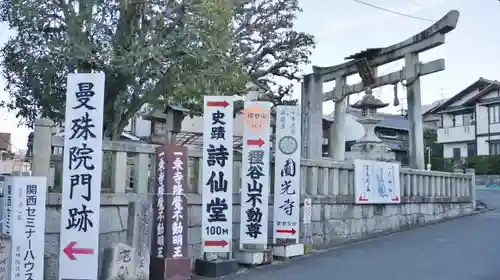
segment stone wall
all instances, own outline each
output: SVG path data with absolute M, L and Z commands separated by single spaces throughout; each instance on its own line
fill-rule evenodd
M 442 198 L 433 199 L 420 197 L 402 198 L 405 203 L 398 205 L 353 205 L 352 196 L 318 196 L 313 198 L 312 215 L 313 244 L 315 248 L 322 248 L 369 235 L 398 229 L 465 214 L 473 211 L 472 204 L 469 198 L 452 199 Z M 100 245 L 102 249 L 109 247 L 115 242 L 126 242 L 126 231 L 128 212 L 128 201 L 135 200 L 135 195 L 115 194 L 102 196 L 100 231 Z M 59 203 L 60 195 L 56 194 L 49 194 L 47 213 L 45 248 L 45 272 L 47 280 L 57 279 L 59 243 L 60 217 L 60 207 Z M 189 194 L 188 199 L 189 207 L 188 211 L 189 222 L 188 235 L 190 256 L 195 257 L 200 256 L 201 230 L 201 195 Z M 234 223 L 233 228 L 234 244 L 238 244 L 236 239 L 239 235 L 239 225 L 240 207 L 236 203 L 233 208 Z M 239 202 L 239 195 L 234 195 L 234 201 Z M 270 221 L 272 221 L 272 210 L 270 205 Z M 269 226 L 269 236 L 271 237 L 272 226 Z M 305 231 L 301 230 L 301 235 Z
M 323 203 L 313 202 L 312 216 L 313 242 L 315 248 L 328 247 L 333 245 L 383 232 L 396 230 L 440 220 L 444 218 L 448 218 L 460 216 L 469 213 L 473 211 L 472 203 L 464 202 L 437 202 L 430 199 L 425 199 L 414 198 L 405 201 L 408 203 L 389 205 L 364 205 Z

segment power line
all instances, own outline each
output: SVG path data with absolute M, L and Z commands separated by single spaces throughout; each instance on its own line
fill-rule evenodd
M 430 19 L 414 16 L 395 11 L 378 6 L 368 3 L 358 0 L 352 0 L 352 1 L 377 9 L 391 13 L 406 17 L 420 20 L 424 21 L 435 22 L 435 21 Z
M 420 4 L 419 4 L 414 0 L 406 0 L 417 6 L 420 6 Z

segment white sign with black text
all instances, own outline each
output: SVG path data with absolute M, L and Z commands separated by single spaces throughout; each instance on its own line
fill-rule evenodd
M 104 73 L 78 73 L 76 74 L 68 74 L 67 85 L 65 120 L 63 171 L 63 181 L 61 216 L 60 248 L 59 257 L 59 279 L 87 279 L 96 280 L 98 276 L 99 228 L 99 219 L 102 169 L 103 115 L 105 77 Z
M 400 178 L 400 163 L 394 162 L 385 162 L 369 160 L 354 160 L 355 184 L 355 204 L 397 204 L 401 203 Z
M 203 160 L 202 203 L 203 207 L 202 216 L 202 252 L 207 253 L 230 252 L 232 243 L 232 206 L 233 182 L 233 97 L 223 96 L 204 96 L 204 121 L 203 144 Z
M 300 163 L 301 129 L 301 115 L 299 106 L 276 106 L 276 141 L 275 160 L 274 207 L 274 219 L 273 223 L 274 243 L 276 243 L 276 239 L 295 239 L 297 244 L 299 240 L 300 199 Z
M 18 176 L 12 176 L 7 179 L 8 184 L 12 185 L 12 211 L 11 234 L 11 264 L 10 268 L 11 274 L 11 280 L 23 280 L 28 279 L 39 280 L 43 280 L 44 274 L 44 259 L 46 199 L 47 190 L 46 183 L 46 177 Z
M 244 115 L 243 147 L 242 164 L 241 208 L 240 219 L 240 246 L 244 244 L 268 244 L 268 206 L 270 187 L 270 135 L 271 131 L 270 126 L 270 109 L 272 105 L 270 102 L 249 102 L 245 104 Z

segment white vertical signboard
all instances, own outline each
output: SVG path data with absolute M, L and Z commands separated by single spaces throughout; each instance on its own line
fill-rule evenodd
M 396 204 L 401 203 L 400 184 L 400 164 L 396 162 L 385 162 L 369 160 L 354 160 L 355 174 L 355 204 Z
M 233 97 L 223 96 L 204 96 L 204 122 L 203 145 L 203 165 L 202 198 L 203 209 L 202 213 L 202 252 L 206 253 L 227 252 L 231 252 L 232 238 L 232 218 L 233 162 Z
M 300 159 L 301 133 L 301 118 L 299 106 L 276 106 L 276 136 L 275 165 L 274 204 L 273 239 L 275 244 L 277 239 L 294 239 L 297 244 L 299 241 L 300 197 Z
M 47 189 L 45 177 L 17 176 L 15 177 L 10 177 L 8 181 L 12 186 L 12 213 L 11 236 L 12 245 L 11 256 L 11 280 L 23 280 L 28 279 L 39 280 L 43 280 L 44 274 L 45 217 L 46 210 L 45 206 Z
M 97 279 L 98 273 L 99 229 L 99 219 L 102 165 L 103 114 L 105 77 L 103 73 L 79 73 L 68 75 L 67 84 L 63 165 L 63 184 L 61 214 L 61 224 L 59 262 L 59 279 Z
M 245 244 L 268 244 L 268 208 L 270 177 L 270 147 L 269 143 L 270 139 L 270 113 L 271 103 L 267 102 L 249 102 L 245 104 L 244 115 L 243 149 L 242 164 L 241 207 L 240 238 L 240 245 Z

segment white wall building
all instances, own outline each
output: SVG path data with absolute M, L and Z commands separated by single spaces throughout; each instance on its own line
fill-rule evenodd
M 426 114 L 434 114 L 440 116 L 440 126 L 437 131 L 438 143 L 443 143 L 443 158 L 461 158 L 476 155 L 493 155 L 500 154 L 500 82 L 481 78 L 440 105 L 426 112 Z

